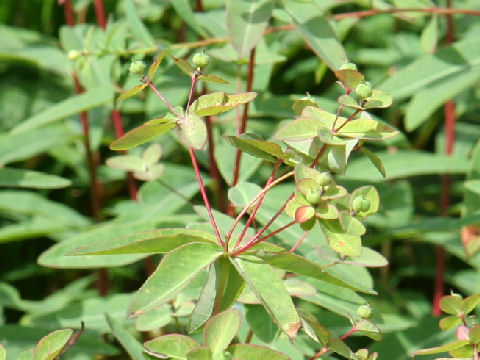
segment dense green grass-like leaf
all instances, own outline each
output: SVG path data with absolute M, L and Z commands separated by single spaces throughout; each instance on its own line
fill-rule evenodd
M 129 316 L 137 316 L 152 310 L 166 302 L 172 298 L 180 291 L 187 286 L 189 282 L 214 261 L 222 254 L 222 248 L 215 244 L 207 243 L 190 243 L 181 246 L 165 255 L 156 270 L 147 280 L 137 292 L 127 311 Z
M 233 264 L 245 281 L 249 287 L 255 294 L 278 325 L 291 339 L 295 338 L 298 330 L 301 325 L 300 320 L 292 301 L 282 281 L 270 266 L 258 258 L 250 256 L 242 256 L 242 258 L 231 259 Z
M 111 329 L 113 334 L 116 338 L 122 345 L 126 351 L 133 360 L 143 360 L 144 358 L 141 344 L 138 340 L 134 338 L 132 334 L 118 322 L 115 318 L 111 317 L 107 312 L 105 316 L 108 323 Z
M 13 129 L 11 134 L 15 134 L 27 131 L 50 124 L 54 122 L 62 120 L 69 117 L 94 108 L 111 103 L 113 96 L 113 87 L 111 85 L 89 90 L 79 95 L 75 95 L 59 103 L 49 107 L 25 120 Z

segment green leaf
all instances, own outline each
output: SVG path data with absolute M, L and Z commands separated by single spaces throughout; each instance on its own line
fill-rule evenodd
M 26 350 L 20 353 L 16 360 L 33 360 L 34 358 L 34 348 L 32 348 L 27 350 Z
M 339 105 L 340 104 L 344 106 L 360 110 L 364 109 L 363 108 L 357 101 L 353 96 L 349 95 L 343 95 L 338 98 Z
M 340 121 L 338 125 L 342 128 L 334 133 L 335 135 L 348 137 L 353 138 L 371 140 L 383 140 L 388 139 L 395 136 L 399 134 L 399 132 L 393 128 L 389 126 L 379 122 L 373 119 L 362 118 L 350 121 L 344 125 Z
M 163 50 L 160 54 L 153 62 L 149 68 L 147 75 L 148 79 L 151 81 L 152 81 L 157 70 L 163 60 L 168 53 L 170 51 L 167 49 L 168 50 Z
M 246 344 L 235 344 L 230 346 L 227 350 L 232 356 L 233 359 L 252 360 L 264 359 L 273 360 L 291 360 L 288 356 L 280 352 L 264 347 L 256 345 Z
M 361 236 L 365 234 L 366 230 L 364 226 L 359 220 L 352 216 L 346 211 L 342 211 L 340 214 L 339 220 L 342 227 L 348 235 Z
M 444 296 L 440 301 L 440 309 L 447 314 L 456 315 L 462 314 L 461 307 L 462 300 L 461 296 L 457 295 L 447 295 L 449 296 Z
M 210 348 L 204 345 L 196 348 L 188 352 L 186 356 L 188 360 L 212 360 L 212 354 Z M 220 358 L 224 359 L 222 358 L 220 354 Z
M 178 15 L 184 20 L 187 25 L 193 29 L 196 33 L 204 38 L 209 38 L 205 31 L 201 28 L 196 20 L 195 16 L 189 3 L 187 0 L 173 0 L 169 3 L 171 3 Z
M 132 32 L 138 39 L 142 41 L 144 46 L 151 47 L 155 47 L 155 42 L 152 36 L 146 27 L 141 21 L 139 17 L 133 0 L 124 0 L 123 5 L 124 3 L 124 9 L 128 24 Z
M 6 360 L 7 356 L 6 350 L 5 350 L 4 346 L 0 344 L 0 360 Z
M 460 307 L 461 311 L 465 314 L 467 314 L 473 311 L 480 303 L 480 294 L 476 294 L 468 297 L 462 300 Z
M 41 153 L 53 147 L 73 140 L 76 135 L 63 127 L 57 126 L 48 127 L 35 129 L 18 134 L 4 133 L 0 134 L 0 167 L 6 164 L 17 161 L 26 159 L 33 156 Z
M 480 343 L 480 325 L 475 325 L 471 327 L 469 331 L 469 339 L 472 343 L 476 344 Z
M 329 245 L 334 251 L 344 255 L 355 257 L 361 255 L 362 247 L 361 240 L 360 236 L 357 236 L 346 234 L 342 228 L 338 220 L 327 220 L 319 219 L 320 223 L 327 239 Z
M 473 67 L 441 78 L 427 85 L 422 89 L 414 93 L 413 96 L 406 109 L 405 118 L 405 126 L 408 131 L 412 131 L 416 129 L 430 118 L 436 110 L 444 104 L 446 100 L 451 99 L 475 84 L 480 79 L 480 66 L 473 66 Z
M 363 147 L 359 148 L 367 157 L 384 178 L 386 177 L 386 173 L 382 160 L 375 154 L 369 150 Z
M 137 292 L 127 311 L 130 317 L 136 316 L 154 309 L 171 299 L 180 291 L 187 286 L 190 281 L 221 255 L 222 250 L 217 244 L 203 243 L 191 243 L 181 246 L 170 252 L 163 257 L 161 262 L 155 271 Z
M 231 259 L 232 263 L 250 288 L 261 302 L 272 317 L 272 318 L 287 335 L 290 339 L 294 339 L 301 323 L 292 301 L 282 281 L 271 267 L 258 258 L 250 256 L 243 256 L 240 258 Z
M 127 91 L 123 93 L 116 99 L 116 103 L 126 99 L 135 95 L 142 91 L 147 85 L 148 84 L 142 83 L 144 84 L 140 84 Z
M 166 118 L 161 118 L 148 121 L 144 124 L 128 132 L 123 136 L 115 141 L 110 145 L 110 149 L 115 150 L 127 150 L 131 148 L 147 142 L 164 133 L 171 129 L 175 126 L 176 122 L 170 119 Z
M 187 329 L 188 333 L 192 333 L 202 326 L 210 317 L 212 313 L 216 296 L 216 291 L 217 277 L 216 272 L 215 265 L 210 267 L 207 280 L 202 289 L 198 300 L 194 308 L 190 317 Z
M 106 160 L 106 164 L 110 167 L 120 170 L 133 172 L 138 171 L 143 171 L 146 166 L 145 162 L 143 161 L 141 157 L 132 155 L 122 155 L 120 156 L 115 156 L 111 157 Z
M 189 76 L 192 76 L 195 70 L 193 66 L 188 62 L 187 61 L 180 58 L 176 58 L 176 57 L 170 55 L 170 57 L 174 62 L 175 65 L 184 73 Z
M 477 194 L 480 194 L 480 180 L 466 180 L 464 183 L 464 185 L 465 189 L 466 189 Z
M 372 291 L 364 287 L 358 287 L 357 284 L 351 284 L 335 277 L 335 275 L 330 274 L 328 268 L 325 268 L 313 262 L 293 253 L 284 251 L 280 252 L 272 252 L 260 250 L 256 252 L 256 256 L 259 257 L 272 266 L 280 269 L 300 275 L 313 278 L 345 288 L 349 288 L 360 291 L 369 293 Z
M 380 201 L 379 197 L 378 192 L 374 186 L 364 186 L 359 188 L 358 188 L 351 194 L 350 203 L 350 208 L 353 212 L 353 204 L 357 198 L 361 197 L 369 201 L 368 209 L 356 210 L 356 216 L 365 217 L 369 216 L 377 212 L 380 205 Z
M 443 318 L 439 321 L 439 325 L 440 329 L 445 330 L 447 330 L 456 327 L 462 323 L 462 319 L 460 317 L 456 316 L 448 316 L 444 318 Z
M 434 54 L 424 55 L 397 72 L 377 87 L 388 92 L 396 99 L 404 98 L 416 93 L 433 82 L 450 76 L 459 75 L 465 72 L 470 72 L 473 66 L 477 65 L 480 58 L 480 50 L 476 45 L 477 43 L 475 38 L 466 38 L 449 46 L 443 47 Z
M 257 338 L 266 343 L 272 343 L 279 331 L 278 327 L 272 320 L 268 313 L 262 305 L 249 305 L 245 304 L 245 316 L 248 323 Z
M 122 345 L 126 351 L 133 360 L 144 360 L 143 351 L 142 345 L 133 336 L 130 332 L 126 329 L 116 320 L 108 314 L 106 312 L 105 317 L 111 329 L 113 334 L 116 338 Z
M 331 334 L 329 330 L 320 324 L 315 316 L 309 312 L 305 310 L 300 308 L 301 309 L 296 309 L 301 317 L 304 331 L 313 339 L 318 342 L 325 346 L 330 339 L 331 338 Z
M 285 9 L 292 19 L 306 42 L 321 59 L 332 69 L 339 69 L 347 58 L 345 51 L 336 36 L 334 31 L 325 17 L 321 8 L 316 3 L 308 2 L 301 2 L 293 0 L 284 0 L 283 4 Z
M 230 261 L 224 258 L 220 258 L 215 262 L 215 266 L 217 282 L 217 289 L 222 278 L 220 277 L 224 277 L 226 286 L 224 286 L 223 291 L 219 296 L 221 299 L 218 305 L 218 311 L 223 311 L 229 309 L 236 301 L 241 294 L 245 286 L 245 282 L 241 276 L 235 268 Z
M 385 153 L 387 152 L 376 153 L 385 165 L 386 176 L 384 179 L 380 174 L 370 171 L 369 159 L 361 158 L 350 161 L 344 178 L 351 180 L 373 181 L 392 180 L 390 179 L 404 178 L 416 175 L 447 174 L 465 174 L 468 170 L 470 166 L 466 158 L 439 155 L 417 151 L 398 151 L 395 153 Z
M 274 136 L 275 139 L 285 141 L 298 141 L 302 140 L 309 139 L 316 137 L 319 127 L 325 125 L 321 121 L 314 119 L 297 119 L 289 122 L 278 130 Z
M 392 105 L 393 99 L 391 95 L 384 91 L 374 89 L 371 96 L 368 97 L 364 100 L 366 100 L 365 105 L 364 104 L 365 109 L 380 108 L 386 108 Z
M 347 140 L 341 138 L 333 135 L 330 129 L 324 126 L 320 126 L 318 129 L 318 134 L 320 141 L 324 143 L 324 144 L 335 145 L 345 145 L 347 142 Z
M 251 101 L 257 96 L 257 92 L 250 92 L 230 95 L 223 92 L 216 92 L 205 95 L 202 95 L 193 102 L 188 110 L 200 116 L 208 116 L 221 114 Z
M 355 356 L 348 346 L 341 340 L 336 338 L 332 339 L 330 339 L 327 345 L 328 348 L 332 351 L 348 359 L 355 359 Z
M 69 117 L 77 114 L 106 104 L 111 103 L 113 95 L 113 89 L 111 85 L 89 90 L 88 90 L 81 94 L 75 95 L 45 109 L 23 121 L 10 132 L 15 134 L 31 130 Z
M 255 157 L 260 158 L 267 161 L 274 162 L 278 159 L 282 159 L 286 156 L 283 153 L 282 148 L 277 144 L 269 141 L 263 140 L 255 136 L 250 134 L 245 133 L 238 136 L 232 135 L 224 135 L 223 137 L 230 143 L 237 148 Z
M 374 323 L 369 320 L 365 319 L 362 319 L 355 324 L 355 327 L 360 334 L 367 336 L 372 339 L 376 341 L 380 341 L 382 339 L 382 335 L 380 330 Z
M 458 341 L 441 346 L 425 349 L 419 350 L 412 353 L 412 356 L 423 355 L 437 354 L 439 353 L 448 352 L 453 350 L 458 349 L 469 343 L 469 341 L 467 340 L 460 340 L 462 341 Z
M 161 306 L 154 310 L 142 315 L 137 318 L 135 325 L 136 330 L 141 331 L 154 331 L 158 329 L 163 327 L 172 321 L 172 316 L 171 308 L 170 304 L 166 304 Z
M 202 81 L 213 83 L 220 84 L 230 84 L 229 82 L 217 76 L 210 74 L 205 74 L 198 76 L 197 80 Z
M 13 168 L 0 168 L 0 186 L 7 187 L 15 187 L 37 189 L 54 189 L 67 187 L 71 185 L 71 181 L 67 179 L 55 175 L 51 175 L 35 171 Z
M 187 359 L 187 353 L 192 350 L 198 347 L 200 345 L 190 338 L 186 336 L 178 334 L 168 334 L 170 335 L 161 336 L 152 340 L 148 341 L 144 343 L 144 347 L 147 353 L 160 358 L 168 358 L 170 357 L 176 359 Z
M 240 315 L 237 309 L 229 309 L 214 316 L 207 322 L 204 328 L 203 333 L 204 344 L 208 345 L 213 354 L 221 353 L 226 349 L 235 336 L 240 326 Z
M 351 90 L 349 91 L 355 90 L 357 86 L 365 81 L 364 75 L 356 70 L 350 69 L 341 69 L 343 70 L 338 70 L 334 72 L 335 75 L 339 80 L 342 84 L 346 90 Z M 358 108 L 358 104 L 354 97 L 347 95 L 342 95 L 339 99 L 339 103 L 346 105 L 346 106 L 355 108 L 355 103 Z
M 423 30 L 420 37 L 420 42 L 423 49 L 426 53 L 433 54 L 437 48 L 438 34 L 438 15 L 432 15 L 430 20 Z
M 203 120 L 195 114 L 191 113 L 186 116 L 182 122 L 178 122 L 175 129 L 180 142 L 188 148 L 193 148 L 197 150 L 201 149 L 205 146 L 207 139 L 207 131 L 206 126 Z
M 73 329 L 65 329 L 61 330 L 57 330 L 47 335 L 40 340 L 35 348 L 33 360 L 52 360 L 56 358 L 67 343 L 73 333 Z
M 263 33 L 267 26 L 274 6 L 274 0 L 259 0 L 255 1 L 243 0 L 226 0 L 227 25 L 228 35 L 231 43 L 237 52 L 240 58 L 245 58 L 263 37 Z
M 185 229 L 168 229 L 164 228 L 155 230 L 136 233 L 132 235 L 109 239 L 108 241 L 100 242 L 96 244 L 79 247 L 74 252 L 75 255 L 107 255 L 130 254 L 146 254 L 165 253 L 186 244 L 196 242 L 216 243 L 216 238 L 210 233 L 201 230 Z

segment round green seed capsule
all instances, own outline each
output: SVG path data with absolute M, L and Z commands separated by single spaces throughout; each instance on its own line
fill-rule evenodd
M 368 304 L 363 304 L 365 305 L 360 305 L 357 309 L 357 314 L 363 319 L 369 319 L 372 317 L 373 313 L 373 311 L 370 305 Z
M 326 186 L 330 185 L 333 181 L 333 179 L 332 175 L 328 172 L 322 172 L 324 173 L 320 173 L 320 174 L 316 179 L 317 184 L 321 186 Z
M 313 205 L 314 205 L 318 204 L 321 200 L 321 191 L 317 191 L 313 190 L 309 192 L 308 192 L 305 197 L 308 202 Z
M 199 52 L 194 55 L 192 60 L 195 65 L 200 68 L 203 68 L 207 66 L 210 62 L 210 57 L 204 53 L 203 52 Z
M 355 70 L 356 72 L 357 68 L 356 64 L 352 63 L 348 62 L 350 63 L 347 63 L 343 64 L 340 68 L 340 70 L 347 70 L 345 69 L 351 70 Z
M 362 196 L 359 196 L 352 200 L 352 209 L 355 213 L 368 211 L 370 207 L 370 201 Z
M 370 83 L 368 82 L 364 82 L 357 85 L 357 86 L 355 90 L 358 95 L 362 98 L 364 99 L 372 95 L 372 87 Z
M 129 72 L 136 75 L 143 75 L 146 66 L 144 62 L 139 60 L 134 60 L 136 61 L 132 61 L 131 66 L 130 64 Z

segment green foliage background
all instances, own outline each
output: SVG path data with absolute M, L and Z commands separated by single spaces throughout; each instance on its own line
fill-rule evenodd
M 116 137 L 109 112 L 119 109 L 126 130 L 163 115 L 169 109 L 149 91 L 115 105 L 114 96 L 138 84 L 138 78 L 127 74 L 132 59 L 142 59 L 149 65 L 161 51 L 170 48 L 173 56 L 191 59 L 193 49 L 203 49 L 213 59 L 208 72 L 230 81 L 230 85 L 207 84 L 208 91 L 245 92 L 249 47 L 241 39 L 253 42 L 258 31 L 227 22 L 223 0 L 203 0 L 204 12 L 190 12 L 195 2 L 151 0 L 103 1 L 109 22 L 105 33 L 97 27 L 92 0 L 72 1 L 78 23 L 72 30 L 66 26 L 62 7 L 54 0 L 2 0 L 0 6 L 0 305 L 0 339 L 11 359 L 52 330 L 66 327 L 79 328 L 83 319 L 87 330 L 64 358 L 87 359 L 97 354 L 122 357 L 122 347 L 109 335 L 104 342 L 99 335 L 127 328 L 139 338 L 137 330 L 163 327 L 169 331 L 177 331 L 178 322 L 184 327 L 207 274 L 196 279 L 171 305 L 162 307 L 154 316 L 137 321 L 124 318 L 133 293 L 146 279 L 142 255 L 64 256 L 79 247 L 155 228 L 180 227 L 203 221 L 200 194 L 186 149 L 169 133 L 153 140 L 162 146 L 161 164 L 165 167 L 159 180 L 139 182 L 138 201 L 130 200 L 124 172 L 105 165 L 105 160 L 117 154 L 107 147 Z M 312 313 L 338 337 L 348 332 L 350 324 L 344 316 L 368 300 L 375 310 L 374 319 L 385 336 L 377 343 L 358 336 L 347 339 L 353 349 L 368 347 L 383 359 L 407 359 L 413 350 L 442 344 L 454 335 L 439 331 L 431 306 L 435 269 L 435 249 L 440 244 L 446 251 L 446 289 L 468 296 L 480 292 L 480 259 L 475 235 L 466 248 L 461 240 L 461 230 L 479 224 L 480 157 L 479 137 L 480 23 L 478 15 L 454 14 L 455 42 L 446 45 L 446 16 L 423 12 L 386 13 L 360 18 L 337 15 L 370 9 L 446 7 L 445 2 L 429 0 L 315 1 L 283 0 L 274 2 L 269 34 L 260 36 L 256 50 L 253 88 L 259 95 L 250 105 L 247 131 L 269 139 L 284 121 L 293 119 L 292 103 L 309 93 L 322 109 L 335 113 L 342 90 L 330 69 L 339 69 L 342 51 L 374 86 L 393 95 L 393 107 L 372 112 L 373 116 L 401 130 L 403 134 L 368 147 L 384 160 L 386 179 L 365 158 L 354 155 L 339 182 L 349 189 L 373 183 L 381 195 L 381 211 L 368 219 L 363 245 L 375 248 L 389 260 L 389 266 L 351 274 L 365 283 L 372 283 L 379 296 L 358 295 L 352 291 L 315 290 L 308 301 L 301 297 L 297 303 Z M 254 331 L 252 343 L 267 344 L 297 360 L 312 357 L 319 348 L 303 334 L 292 345 L 286 337 L 277 337 L 277 329 L 260 305 L 248 305 L 239 333 L 244 339 L 250 326 Z M 218 117 L 214 124 L 215 153 L 223 185 L 232 184 L 235 150 L 220 134 L 234 134 L 236 125 L 235 110 Z M 161 65 L 153 82 L 174 106 L 185 106 L 191 81 L 167 58 Z M 90 127 L 90 143 L 100 185 L 96 194 L 101 194 L 101 212 L 93 214 L 89 173 L 79 113 L 87 110 Z M 239 180 L 263 185 L 271 172 L 271 165 L 244 153 Z M 451 98 L 455 102 L 456 132 L 452 155 L 445 156 L 444 103 Z M 267 199 L 258 221 L 264 224 L 280 205 L 289 190 L 281 185 Z M 96 269 L 108 267 L 108 296 L 100 298 L 95 288 Z M 208 174 L 208 159 L 206 152 L 197 152 L 205 181 L 218 208 L 222 200 L 213 196 L 214 183 Z M 306 238 L 302 254 L 311 260 L 323 259 L 313 236 Z M 277 236 L 277 243 L 291 248 L 301 233 L 297 228 Z M 480 11 L 478 0 L 453 1 L 453 8 Z M 85 91 L 77 96 L 71 72 L 75 71 Z M 448 190 L 449 205 L 443 213 L 440 203 Z M 147 145 L 128 152 L 140 156 Z M 442 188 L 443 174 L 450 174 L 448 185 Z M 327 40 L 338 38 L 343 47 Z

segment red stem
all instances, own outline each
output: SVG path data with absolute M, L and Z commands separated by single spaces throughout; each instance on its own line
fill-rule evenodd
M 434 294 L 432 304 L 432 314 L 435 316 L 439 316 L 442 312 L 440 308 L 440 301 L 444 294 L 445 260 L 445 249 L 441 246 L 437 246 L 436 251 L 436 274 L 434 288 Z M 448 156 L 452 155 L 455 141 L 455 125 L 456 121 L 455 108 L 455 104 L 453 100 L 447 100 L 444 105 L 445 146 L 445 154 Z M 440 210 L 442 215 L 446 217 L 450 201 L 450 193 L 451 179 L 448 173 L 442 176 L 442 183 L 441 206 Z M 446 43 L 450 44 L 454 41 L 455 35 L 453 20 L 452 15 L 450 14 L 446 16 L 447 23 L 446 34 Z M 447 0 L 447 9 L 452 6 L 452 0 Z
M 235 246 L 238 247 L 241 242 L 247 230 L 254 219 L 257 212 L 266 195 L 266 193 L 264 193 L 260 198 L 257 203 L 254 209 L 248 219 L 237 241 Z M 267 181 L 266 185 L 263 187 L 265 188 L 269 186 L 272 182 L 274 180 L 275 174 L 281 164 L 282 160 L 277 160 L 272 171 L 271 175 Z
M 304 239 L 308 236 L 309 232 L 310 231 L 305 231 L 302 235 L 290 250 L 292 253 L 296 251 L 299 246 L 300 246 Z
M 215 146 L 213 137 L 212 126 L 213 120 L 211 116 L 206 116 L 205 120 L 207 132 L 208 154 L 209 166 L 209 172 L 211 177 L 215 182 L 215 191 L 218 204 L 220 211 L 224 213 L 226 212 L 226 207 L 222 185 L 222 181 L 215 158 L 214 154 L 215 150 L 214 146 Z
M 97 21 L 97 23 L 101 29 L 102 28 L 104 31 L 106 27 L 106 22 L 104 9 L 103 4 L 103 0 L 95 0 L 94 3 L 95 12 Z
M 227 246 L 223 242 L 213 215 L 212 212 L 210 202 L 209 202 L 201 176 L 194 150 L 193 148 L 189 148 L 189 152 L 195 173 L 200 189 L 205 206 L 206 206 L 210 221 L 216 236 L 218 243 L 223 247 Z
M 65 20 L 68 26 L 72 26 L 71 27 L 75 25 L 75 22 L 74 15 L 71 3 L 71 0 L 64 0 L 63 3 L 64 10 Z
M 276 235 L 286 229 L 296 224 L 296 221 L 294 220 L 280 228 L 265 236 L 257 240 L 257 243 L 264 241 Z
M 249 67 L 246 82 L 246 92 L 250 92 L 252 88 L 254 72 L 255 58 L 255 48 L 253 48 L 250 53 L 249 63 Z M 237 149 L 235 163 L 233 181 L 232 186 L 235 186 L 237 183 L 239 178 L 241 158 L 242 152 L 241 150 Z M 240 124 L 239 125 L 237 130 L 237 134 L 239 135 L 245 132 L 247 123 L 249 102 L 244 105 L 244 109 Z

